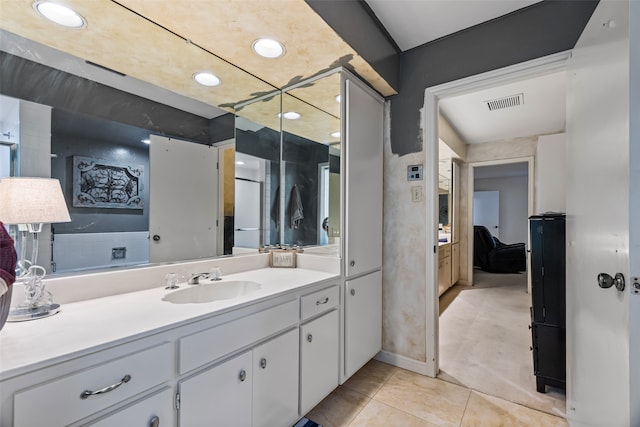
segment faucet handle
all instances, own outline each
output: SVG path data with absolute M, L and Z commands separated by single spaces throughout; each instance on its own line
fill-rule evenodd
M 210 280 L 217 281 L 222 280 L 221 277 L 221 268 L 216 266 L 217 267 L 212 267 L 209 272 L 209 277 L 212 279 Z

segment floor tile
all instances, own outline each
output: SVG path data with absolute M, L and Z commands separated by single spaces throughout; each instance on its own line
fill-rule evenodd
M 471 393 L 461 425 L 461 427 L 520 427 L 525 426 L 548 427 L 564 427 L 569 425 L 565 419 L 548 414 L 532 409 L 498 398 L 476 392 Z
M 307 418 L 325 427 L 346 427 L 363 408 L 369 400 L 368 397 L 351 389 L 343 387 L 339 387 L 315 407 L 306 415 Z
M 468 389 L 436 379 L 413 373 L 399 368 L 382 388 L 376 394 L 373 399 L 440 426 L 459 426 L 470 393 Z
M 373 359 L 358 371 L 347 381 L 342 386 L 348 388 L 370 397 L 373 397 L 375 394 L 392 375 L 397 369 L 397 368 L 391 365 L 374 360 Z
M 372 400 L 355 418 L 349 427 L 388 427 L 392 426 L 413 427 L 435 427 L 436 425 L 424 420 L 379 402 Z

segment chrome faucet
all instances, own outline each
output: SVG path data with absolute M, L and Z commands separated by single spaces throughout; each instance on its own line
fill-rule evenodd
M 192 285 L 199 284 L 200 277 L 201 278 L 207 278 L 209 277 L 209 273 L 195 273 L 189 278 L 188 283 Z

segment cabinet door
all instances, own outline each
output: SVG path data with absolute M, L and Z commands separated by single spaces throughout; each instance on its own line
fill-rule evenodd
M 291 425 L 296 421 L 298 413 L 298 385 L 299 363 L 299 331 L 296 328 L 253 349 L 253 427 L 269 427 Z
M 379 271 L 353 280 L 346 281 L 345 312 L 345 374 L 348 378 L 352 375 L 381 350 L 382 317 L 382 275 Z
M 159 426 L 170 426 L 175 424 L 173 408 L 174 408 L 173 397 L 173 393 L 171 389 L 166 389 L 135 404 L 106 417 L 91 425 L 93 427 L 107 427 L 136 426 L 144 427 L 153 425 L 154 420 L 157 420 Z
M 346 208 L 346 235 L 346 275 L 351 276 L 380 268 L 382 260 L 382 170 L 383 130 L 383 102 L 374 97 L 350 80 L 346 80 Z
M 246 427 L 252 424 L 252 353 L 249 351 L 179 383 L 180 397 L 179 426 L 205 426 Z
M 460 258 L 460 252 L 459 243 L 453 243 L 452 246 L 452 255 L 451 278 L 451 284 L 453 285 L 459 280 Z
M 300 341 L 301 353 L 301 375 L 300 404 L 301 414 L 305 414 L 323 399 L 338 386 L 339 368 L 339 316 L 338 311 L 334 310 L 304 325 L 300 329 L 301 336 Z

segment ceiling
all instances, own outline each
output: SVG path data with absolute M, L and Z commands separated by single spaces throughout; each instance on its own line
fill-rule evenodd
M 407 50 L 475 25 L 485 22 L 538 2 L 541 0 L 365 0 L 402 51 Z
M 562 132 L 565 127 L 565 95 L 566 73 L 562 71 L 467 94 L 443 99 L 439 104 L 440 112 L 458 132 L 464 141 L 469 144 L 489 142 L 529 136 Z M 490 110 L 485 102 L 521 94 L 522 104 L 513 107 Z

